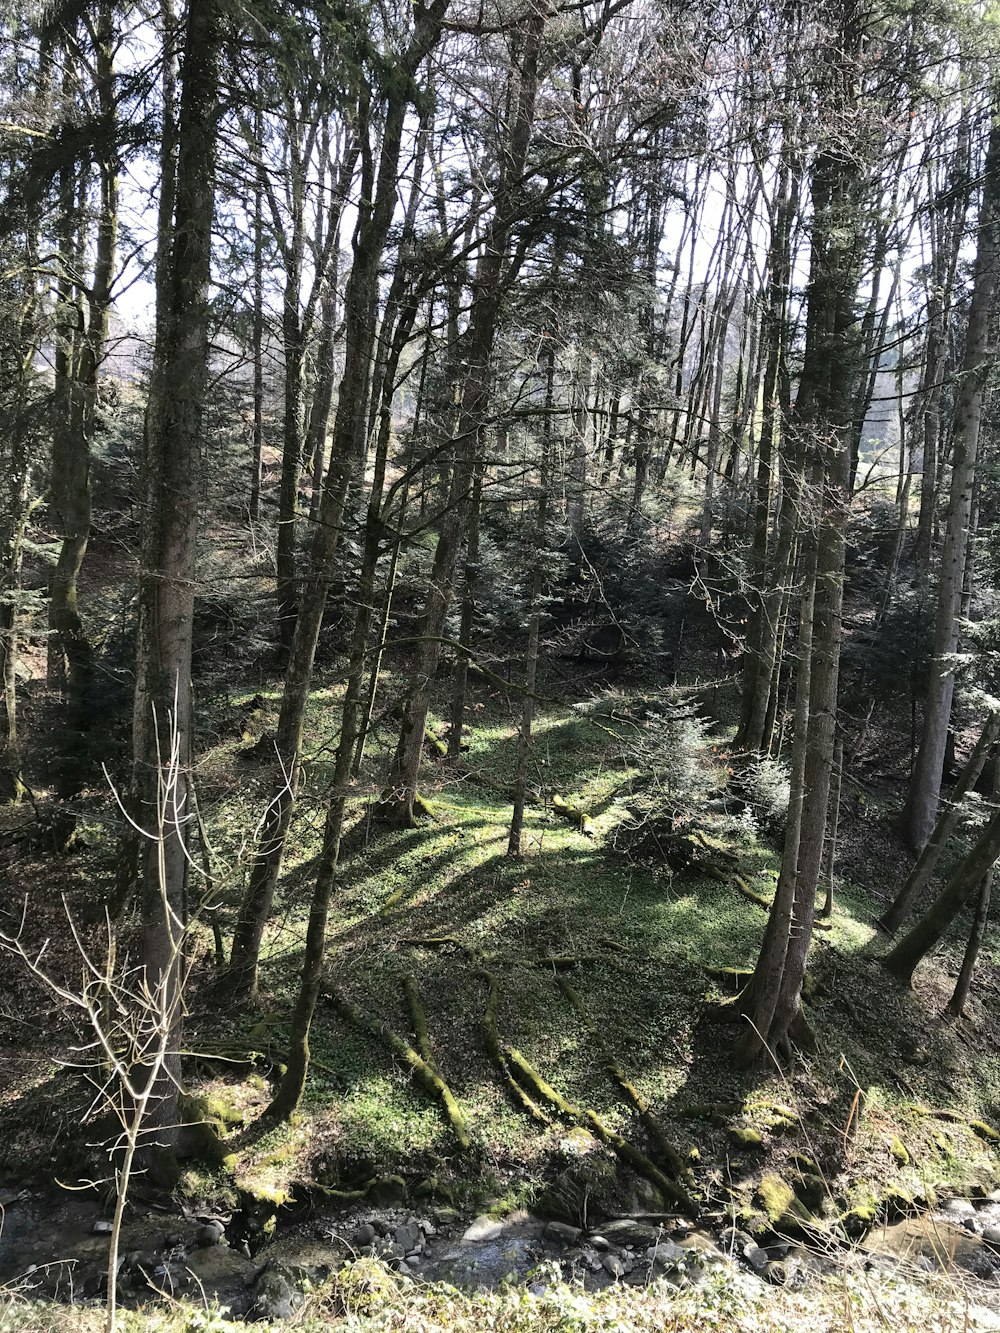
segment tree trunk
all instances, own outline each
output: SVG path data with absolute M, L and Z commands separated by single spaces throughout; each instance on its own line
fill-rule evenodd
M 809 519 L 804 541 L 805 568 L 799 644 L 792 788 L 793 792 L 779 882 L 758 963 L 743 1003 L 751 1024 L 740 1055 L 748 1062 L 770 1054 L 787 1058 L 793 1043 L 805 1039 L 808 1032 L 801 1013 L 801 991 L 814 920 L 816 894 L 822 864 L 833 763 L 842 618 L 844 562 L 849 504 L 850 434 L 858 371 L 854 306 L 860 279 L 860 161 L 853 153 L 831 150 L 818 153 L 812 172 L 813 215 L 804 363 L 792 427 L 807 467 L 804 501 Z M 857 35 L 845 15 L 845 51 Z M 851 76 L 844 71 L 835 94 L 847 93 Z
M 903 817 L 903 834 L 914 849 L 920 849 L 930 836 L 937 813 L 954 687 L 954 672 L 948 660 L 957 647 L 959 609 L 968 547 L 968 533 L 977 461 L 985 380 L 990 361 L 990 316 L 1000 268 L 1000 119 L 993 120 L 986 160 L 972 291 L 963 364 L 956 393 L 952 440 L 952 470 L 947 521 L 941 556 L 933 636 L 931 669 L 925 705 L 923 731 Z
M 438 0 L 418 12 L 414 31 L 389 92 L 381 150 L 376 174 L 367 141 L 368 124 L 361 125 L 362 198 L 373 202 L 360 210 L 355 232 L 354 260 L 345 295 L 345 362 L 327 472 L 290 651 L 276 737 L 278 770 L 272 795 L 267 806 L 249 883 L 235 927 L 227 984 L 234 992 L 248 996 L 256 994 L 260 946 L 271 908 L 298 785 L 303 728 L 315 654 L 333 562 L 337 552 L 349 485 L 362 454 L 367 423 L 372 355 L 380 266 L 397 199 L 398 165 L 404 128 L 417 70 L 439 38 L 448 0 Z
M 929 882 L 940 856 L 956 828 L 960 817 L 963 800 L 978 780 L 985 766 L 989 752 L 1000 732 L 1000 713 L 991 713 L 947 801 L 940 807 L 936 824 L 910 873 L 891 904 L 880 919 L 878 925 L 889 934 L 895 933 L 910 908 Z
M 884 965 L 898 980 L 908 985 L 918 964 L 943 938 L 949 927 L 969 900 L 978 889 L 1000 855 L 1000 810 L 992 817 L 973 848 L 956 870 L 926 913 L 883 959 Z
M 533 128 L 538 81 L 538 61 L 546 17 L 532 14 L 526 21 L 516 100 L 516 115 L 497 186 L 494 215 L 487 230 L 474 290 L 468 337 L 469 351 L 456 438 L 457 455 L 447 507 L 442 519 L 426 598 L 414 669 L 407 694 L 398 744 L 381 808 L 391 822 L 412 826 L 431 686 L 440 656 L 441 640 L 453 593 L 456 565 L 480 453 L 480 441 L 490 397 L 489 367 L 506 279 L 507 249 L 513 224 L 525 207 L 523 176 Z
M 202 494 L 202 416 L 208 376 L 210 259 L 214 203 L 213 174 L 216 148 L 221 10 L 216 0 L 189 7 L 184 40 L 172 237 L 169 254 L 159 256 L 165 305 L 157 307 L 159 365 L 154 374 L 147 420 L 146 505 L 140 575 L 138 636 L 133 730 L 138 820 L 144 833 L 141 954 L 147 993 L 171 1031 L 169 1056 L 157 1077 L 146 1142 L 147 1170 L 169 1172 L 176 1135 L 182 1022 L 180 941 L 184 930 L 188 857 L 187 765 L 191 730 L 191 658 L 198 523 Z M 172 770 L 168 733 L 172 730 L 179 760 Z

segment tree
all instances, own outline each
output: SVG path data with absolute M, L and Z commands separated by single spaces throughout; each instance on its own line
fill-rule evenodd
M 990 323 L 1000 268 L 1000 110 L 995 99 L 991 106 L 992 125 L 985 160 L 971 296 L 964 355 L 956 392 L 952 428 L 952 463 L 946 524 L 940 559 L 932 643 L 931 671 L 924 706 L 924 720 L 919 748 L 903 816 L 904 833 L 911 846 L 919 851 L 930 836 L 937 813 L 954 689 L 955 675 L 950 659 L 956 649 L 961 598 L 964 582 L 982 417 L 985 380 L 989 365 Z
M 223 12 L 217 0 L 190 4 L 184 23 L 175 174 L 169 186 L 174 208 L 168 248 L 158 254 L 157 340 L 149 397 L 144 473 L 144 520 L 140 582 L 133 739 L 137 822 L 144 835 L 141 894 L 142 960 L 148 992 L 164 994 L 164 1008 L 176 1023 L 167 1054 L 155 1068 L 156 1089 L 148 1115 L 144 1157 L 151 1173 L 169 1173 L 177 1123 L 182 1013 L 177 997 L 181 983 L 178 943 L 187 917 L 190 803 L 188 787 L 192 744 L 191 662 L 197 549 L 204 457 L 202 422 L 209 365 L 211 255 L 219 86 L 219 65 Z M 163 740 L 169 731 L 177 752 L 172 756 Z

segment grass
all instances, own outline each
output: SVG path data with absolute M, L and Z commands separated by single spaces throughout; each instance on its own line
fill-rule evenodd
M 815 1281 L 805 1290 L 769 1287 L 728 1269 L 707 1275 L 698 1286 L 680 1291 L 661 1280 L 642 1286 L 617 1286 L 589 1294 L 548 1272 L 534 1290 L 516 1285 L 495 1291 L 465 1294 L 446 1284 L 411 1283 L 398 1278 L 375 1260 L 361 1260 L 308 1297 L 306 1305 L 289 1324 L 300 1333 L 320 1333 L 332 1329 L 352 1333 L 403 1333 L 404 1329 L 432 1333 L 609 1333 L 625 1329 L 644 1333 L 796 1333 L 806 1327 L 814 1333 L 916 1333 L 929 1327 L 940 1333 L 964 1333 L 973 1328 L 983 1333 L 1000 1328 L 1000 1317 L 976 1302 L 975 1294 L 958 1282 L 942 1277 L 934 1284 L 880 1274 L 877 1281 L 862 1271 Z M 229 1320 L 215 1307 L 176 1302 L 120 1313 L 120 1333 L 232 1333 L 261 1327 Z M 99 1333 L 104 1314 L 96 1309 L 32 1306 L 12 1297 L 0 1307 L 0 1333 Z
M 193 1167 L 182 1184 L 193 1199 L 228 1198 L 236 1185 L 276 1204 L 307 1185 L 352 1189 L 375 1176 L 398 1172 L 415 1198 L 428 1188 L 469 1210 L 529 1205 L 571 1161 L 565 1124 L 535 1125 L 510 1100 L 487 1056 L 480 1032 L 490 971 L 499 983 L 498 1031 L 571 1103 L 594 1110 L 610 1129 L 644 1146 L 643 1127 L 606 1070 L 599 1046 L 561 992 L 551 957 L 581 959 L 570 976 L 606 1046 L 693 1169 L 706 1210 L 718 1220 L 760 1221 L 759 1183 L 768 1173 L 791 1180 L 795 1154 L 809 1156 L 826 1187 L 825 1215 L 873 1204 L 895 1188 L 925 1200 L 933 1190 L 964 1192 L 996 1183 L 997 1148 L 970 1125 L 1000 1119 L 1000 1050 L 978 999 L 966 1024 L 939 1020 L 955 961 L 953 943 L 921 970 L 912 994 L 890 981 L 877 962 L 875 886 L 885 889 L 889 804 L 846 813 L 842 835 L 850 872 L 839 885 L 832 928 L 814 944 L 809 1012 L 821 1042 L 817 1055 L 786 1070 L 737 1070 L 732 1059 L 733 1029 L 706 1022 L 704 1000 L 726 992 L 712 971 L 753 966 L 766 917 L 729 879 L 681 877 L 662 866 L 632 863 L 611 846 L 624 800 L 641 772 L 620 723 L 547 704 L 536 723 L 533 781 L 594 813 L 594 836 L 586 836 L 541 800 L 527 808 L 525 857 L 505 856 L 517 744 L 511 706 L 486 693 L 474 695 L 461 763 L 427 762 L 423 781 L 436 818 L 413 830 L 387 830 L 371 821 L 371 807 L 392 741 L 391 721 L 376 729 L 355 801 L 327 939 L 330 980 L 349 1001 L 412 1041 L 403 983 L 411 975 L 418 985 L 436 1063 L 468 1119 L 472 1149 L 463 1154 L 441 1109 L 382 1044 L 320 1003 L 310 1040 L 314 1064 L 297 1123 L 263 1130 L 256 1121 L 268 1098 L 267 1067 L 235 1069 L 207 1055 L 215 1049 L 262 1051 L 279 1065 L 295 988 L 321 827 L 337 689 L 330 686 L 311 701 L 306 778 L 262 959 L 262 1000 L 257 1011 L 221 1012 L 208 993 L 192 990 L 187 1045 L 207 1057 L 189 1062 L 191 1091 L 219 1098 L 242 1113 L 227 1132 L 225 1170 Z M 327 1327 L 333 1310 L 352 1328 L 629 1328 L 880 1327 L 879 1299 L 848 1280 L 810 1296 L 737 1287 L 729 1297 L 709 1283 L 696 1300 L 632 1287 L 595 1299 L 555 1284 L 541 1297 L 524 1290 L 472 1297 L 417 1286 L 401 1298 L 385 1274 L 362 1296 L 337 1287 L 303 1329 Z M 249 836 L 268 790 L 264 771 L 240 760 L 223 701 L 198 778 L 223 892 L 235 905 L 248 864 Z M 34 1106 L 52 1105 L 60 1075 L 35 1069 L 35 1091 L 8 1087 L 2 1102 L 9 1172 L 26 1174 L 54 1153 L 39 1141 Z M 772 894 L 780 860 L 775 845 L 747 834 L 735 844 L 742 877 L 766 898 Z M 142 1328 L 212 1332 L 211 1315 L 160 1309 Z M 916 1290 L 899 1299 L 897 1328 L 923 1327 L 926 1297 Z M 997 936 L 990 935 L 977 981 L 979 993 L 997 984 Z M 10 1306 L 0 1327 L 41 1328 L 28 1308 Z M 260 689 L 265 705 L 257 725 L 272 727 L 277 695 Z M 705 764 L 725 764 L 721 739 L 704 756 Z M 444 946 L 415 942 L 451 936 Z
M 762 1171 L 784 1165 L 795 1148 L 817 1155 L 841 1206 L 899 1184 L 913 1192 L 991 1182 L 997 1154 L 964 1124 L 914 1123 L 913 1102 L 960 1105 L 967 1119 L 991 1120 L 1000 1104 L 1000 1059 L 978 1041 L 975 1060 L 961 1047 L 969 1034 L 931 1018 L 922 997 L 899 991 L 873 961 L 875 901 L 860 883 L 840 884 L 832 929 L 815 945 L 813 1015 L 822 1041 L 818 1057 L 789 1071 L 736 1071 L 730 1056 L 731 1030 L 703 1023 L 703 1000 L 712 987 L 705 970 L 753 965 L 766 915 L 727 881 L 683 878 L 662 867 L 630 864 L 609 842 L 638 769 L 627 726 L 571 708 L 545 706 L 534 727 L 534 780 L 595 815 L 595 836 L 586 836 L 542 803 L 527 809 L 525 857 L 512 861 L 505 854 L 517 737 L 510 703 L 474 694 L 461 763 L 427 762 L 424 781 L 436 819 L 414 830 L 387 830 L 370 821 L 371 804 L 392 739 L 391 722 L 374 735 L 355 807 L 328 937 L 331 980 L 351 1002 L 411 1039 L 403 981 L 412 974 L 420 990 L 436 1060 L 468 1119 L 473 1151 L 463 1155 L 440 1109 L 378 1043 L 321 1006 L 312 1032 L 313 1070 L 299 1128 L 285 1133 L 286 1154 L 266 1157 L 251 1129 L 232 1136 L 242 1178 L 263 1174 L 275 1191 L 317 1178 L 349 1189 L 377 1172 L 401 1172 L 411 1183 L 432 1175 L 469 1202 L 503 1194 L 513 1180 L 538 1191 L 559 1167 L 562 1126 L 539 1129 L 509 1099 L 484 1051 L 480 1029 L 487 991 L 484 968 L 498 978 L 500 1039 L 518 1048 L 568 1101 L 593 1109 L 615 1132 L 637 1137 L 636 1116 L 607 1075 L 595 1043 L 561 993 L 547 957 L 580 957 L 573 980 L 606 1044 L 682 1152 L 696 1154 L 705 1197 L 747 1202 Z M 276 914 L 266 937 L 262 971 L 263 1012 L 230 1020 L 228 1036 L 237 1044 L 264 1029 L 277 1059 L 291 1005 L 321 820 L 325 757 L 313 760 L 292 836 Z M 245 827 L 256 774 L 233 781 L 232 743 L 225 743 L 204 762 L 214 780 L 213 831 Z M 747 837 L 738 846 L 741 873 L 765 898 L 773 892 L 779 861 L 775 846 Z M 307 750 L 328 752 L 336 691 L 327 689 L 313 700 Z M 200 1013 L 195 1001 L 189 1041 L 218 1036 L 219 1015 Z M 885 1146 L 894 1139 L 905 1142 L 910 1160 L 904 1167 Z M 726 1107 L 724 1116 L 691 1118 L 691 1106 Z M 742 1155 L 728 1127 L 752 1128 Z M 446 936 L 457 942 L 437 948 L 412 942 Z M 910 1062 L 916 1047 L 930 1048 L 925 1063 Z M 783 1104 L 793 1116 L 776 1116 L 767 1104 Z

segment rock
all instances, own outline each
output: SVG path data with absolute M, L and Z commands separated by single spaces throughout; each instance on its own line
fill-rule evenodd
M 768 1253 L 759 1246 L 751 1244 L 743 1251 L 742 1256 L 750 1269 L 758 1276 L 764 1276 L 772 1262 L 769 1258 Z
M 110 1221 L 102 1220 L 98 1220 L 93 1225 L 90 1232 L 95 1235 L 110 1235 L 113 1229 L 113 1225 Z
M 737 1149 L 751 1150 L 762 1148 L 764 1143 L 764 1137 L 758 1130 L 748 1127 L 737 1127 L 730 1128 L 729 1135 L 730 1140 Z
M 400 1175 L 388 1174 L 379 1177 L 370 1184 L 367 1191 L 367 1199 L 372 1204 L 389 1206 L 400 1203 L 406 1198 L 406 1182 Z
M 198 1246 L 205 1248 L 220 1244 L 224 1235 L 224 1228 L 219 1221 L 210 1221 L 200 1228 L 196 1236 Z
M 557 1221 L 547 1223 L 542 1236 L 548 1240 L 569 1245 L 575 1243 L 583 1234 L 581 1228 Z
M 639 1219 L 625 1218 L 610 1222 L 602 1226 L 602 1234 L 613 1244 L 632 1244 L 642 1246 L 654 1245 L 663 1235 L 663 1227 Z
M 394 1238 L 396 1244 L 401 1247 L 405 1255 L 412 1252 L 422 1250 L 425 1243 L 423 1233 L 416 1223 L 407 1223 L 395 1231 Z
M 605 1272 L 614 1279 L 619 1279 L 626 1274 L 625 1264 L 618 1256 L 612 1253 L 604 1254 L 600 1262 Z
M 462 1243 L 471 1244 L 496 1239 L 503 1233 L 502 1223 L 486 1215 L 480 1215 L 474 1219 L 462 1236 Z
M 683 1267 L 688 1255 L 684 1249 L 668 1240 L 663 1240 L 647 1249 L 646 1257 L 652 1266 L 661 1269 L 666 1272 L 673 1272 Z
M 303 1295 L 296 1285 L 290 1273 L 279 1266 L 267 1268 L 259 1277 L 254 1287 L 254 1298 L 248 1316 L 254 1320 L 282 1320 L 292 1318 L 303 1303 Z
M 602 1251 L 606 1251 L 610 1249 L 610 1244 L 606 1237 L 599 1234 L 588 1236 L 589 1243 L 595 1250 Z
M 752 1238 L 745 1232 L 735 1227 L 726 1227 L 719 1235 L 719 1243 L 722 1249 L 737 1254 L 743 1255 L 746 1249 L 755 1246 Z
M 414 1271 L 406 1260 L 401 1260 L 396 1267 L 396 1271 L 402 1276 L 412 1279 L 415 1275 Z
M 370 1221 L 361 1225 L 354 1234 L 354 1244 L 359 1247 L 371 1246 L 374 1242 L 377 1234 L 375 1228 Z
M 238 1251 L 222 1245 L 217 1245 L 194 1251 L 187 1259 L 184 1265 L 197 1284 L 210 1297 L 236 1287 L 244 1288 L 257 1272 L 257 1266 L 249 1259 Z
M 776 1286 L 784 1286 L 789 1282 L 791 1275 L 785 1262 L 780 1260 L 773 1260 L 767 1263 L 764 1274 L 767 1281 Z
M 994 1226 L 987 1226 L 982 1233 L 982 1239 L 984 1243 L 992 1247 L 1000 1247 L 1000 1227 Z

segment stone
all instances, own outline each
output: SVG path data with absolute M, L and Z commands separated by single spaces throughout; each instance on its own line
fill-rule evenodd
M 377 1178 L 367 1188 L 367 1198 L 370 1203 L 378 1205 L 389 1206 L 400 1203 L 406 1198 L 406 1182 L 401 1176 L 394 1174 L 387 1174 Z
M 606 1237 L 599 1234 L 589 1236 L 589 1243 L 595 1250 L 602 1251 L 606 1251 L 610 1249 L 610 1244 Z
M 613 1244 L 628 1244 L 647 1246 L 655 1244 L 663 1235 L 663 1227 L 639 1219 L 625 1218 L 610 1222 L 602 1226 L 602 1234 Z
M 755 1246 L 752 1238 L 745 1232 L 735 1227 L 726 1227 L 719 1233 L 719 1244 L 722 1249 L 737 1254 L 744 1254 L 746 1249 Z
M 197 1244 L 201 1247 L 205 1248 L 220 1244 L 224 1235 L 224 1228 L 219 1221 L 210 1221 L 201 1227 L 197 1235 Z
M 194 1251 L 186 1258 L 185 1265 L 188 1272 L 207 1296 L 227 1293 L 235 1287 L 243 1288 L 250 1283 L 258 1270 L 254 1263 L 238 1251 L 222 1245 L 218 1245 Z
M 663 1240 L 655 1245 L 649 1247 L 646 1252 L 646 1257 L 652 1266 L 668 1272 L 676 1271 L 683 1266 L 688 1256 L 684 1249 L 668 1240 Z
M 287 1271 L 277 1266 L 267 1269 L 260 1275 L 254 1287 L 254 1298 L 250 1310 L 250 1317 L 255 1320 L 283 1320 L 292 1318 L 303 1304 L 304 1297 Z
M 98 1220 L 93 1225 L 91 1229 L 92 1234 L 97 1235 L 110 1235 L 113 1229 L 113 1225 L 110 1221 L 102 1220 Z
M 396 1244 L 402 1248 L 404 1254 L 422 1250 L 425 1243 L 423 1233 L 416 1223 L 407 1223 L 395 1231 L 394 1238 Z
M 759 1276 L 764 1276 L 770 1261 L 767 1251 L 756 1245 L 751 1244 L 743 1251 L 742 1256 L 752 1272 Z
M 474 1219 L 462 1236 L 462 1243 L 471 1244 L 496 1239 L 503 1233 L 502 1223 L 486 1215 L 480 1215 Z
M 605 1253 L 600 1261 L 604 1271 L 611 1277 L 616 1280 L 621 1278 L 626 1272 L 626 1267 L 622 1260 L 616 1255 L 612 1253 Z
M 577 1242 L 583 1233 L 581 1228 L 557 1221 L 551 1221 L 546 1226 L 543 1233 L 543 1237 L 548 1240 L 569 1245 Z
M 370 1246 L 374 1243 L 376 1236 L 376 1230 L 370 1221 L 361 1225 L 354 1234 L 354 1244 L 360 1247 Z
M 982 1233 L 982 1239 L 985 1244 L 994 1247 L 1000 1247 L 1000 1227 L 994 1226 L 987 1226 Z

